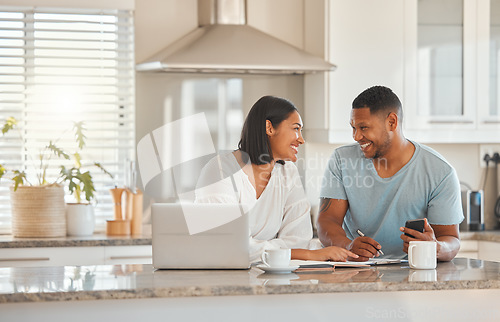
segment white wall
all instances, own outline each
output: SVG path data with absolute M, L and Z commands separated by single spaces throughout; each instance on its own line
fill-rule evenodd
M 142 62 L 185 34 L 197 27 L 197 0 L 136 0 L 135 7 L 135 56 L 136 62 Z

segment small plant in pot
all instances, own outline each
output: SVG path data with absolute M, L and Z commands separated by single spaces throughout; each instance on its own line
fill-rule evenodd
M 95 189 L 92 177 L 87 165 L 82 165 L 81 152 L 85 145 L 84 122 L 75 122 L 73 128 L 75 138 L 77 146 L 73 153 L 68 153 L 58 146 L 59 139 L 52 141 L 41 149 L 36 161 L 32 160 L 35 173 L 36 182 L 32 183 L 25 169 L 7 169 L 0 163 L 0 179 L 9 174 L 14 183 L 11 189 L 12 221 L 13 235 L 17 237 L 59 237 L 67 234 L 83 236 L 92 234 L 94 229 L 94 215 L 91 201 L 95 199 Z M 55 157 L 62 160 L 59 173 L 49 182 L 47 174 L 50 160 Z M 2 130 L 3 135 L 17 128 L 18 122 L 15 118 L 11 117 L 6 120 Z M 68 204 L 65 208 L 64 197 L 64 187 L 65 183 L 77 203 Z M 96 167 L 112 178 L 111 174 L 95 161 L 91 166 Z M 52 192 L 55 196 L 45 196 L 47 192 Z M 20 139 L 23 140 L 22 133 L 19 131 Z M 73 165 L 68 165 L 72 159 Z M 40 217 L 46 217 L 44 222 Z

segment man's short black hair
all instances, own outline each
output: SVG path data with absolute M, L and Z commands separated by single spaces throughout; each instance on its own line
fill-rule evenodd
M 379 114 L 385 116 L 391 112 L 395 112 L 402 121 L 402 106 L 401 102 L 397 96 L 390 88 L 383 86 L 378 85 L 369 88 L 365 90 L 357 96 L 354 100 L 352 104 L 352 109 L 365 108 L 369 108 L 371 114 Z
M 266 120 L 269 120 L 275 129 L 280 123 L 289 117 L 291 113 L 298 110 L 293 103 L 283 98 L 272 96 L 264 96 L 259 99 L 252 107 L 247 116 L 244 123 L 238 148 L 250 156 L 251 163 L 259 165 L 270 163 L 273 159 L 273 155 L 268 137 L 266 131 Z

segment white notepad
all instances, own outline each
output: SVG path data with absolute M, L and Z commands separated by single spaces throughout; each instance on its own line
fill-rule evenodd
M 405 259 L 393 259 L 383 258 L 381 259 L 375 258 L 368 261 L 361 262 L 353 261 L 340 262 L 332 261 L 318 261 L 296 260 L 292 260 L 290 265 L 298 266 L 301 268 L 322 268 L 330 266 L 335 267 L 367 267 L 380 265 L 397 264 L 406 263 L 409 261 Z

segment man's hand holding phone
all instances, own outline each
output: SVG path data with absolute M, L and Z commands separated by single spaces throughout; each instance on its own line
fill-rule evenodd
M 405 229 L 404 233 L 405 235 L 410 237 L 415 238 L 414 233 L 413 235 L 411 234 L 412 230 L 415 231 L 422 233 L 424 232 L 425 220 L 426 219 L 418 219 L 414 220 L 410 220 L 406 221 L 405 225 Z
M 404 241 L 403 248 L 404 252 L 408 252 L 409 241 L 419 240 L 428 241 L 436 241 L 436 238 L 434 234 L 434 231 L 428 222 L 426 218 L 425 219 L 411 220 L 406 222 L 405 227 L 401 227 L 400 231 L 404 233 L 399 237 Z

